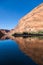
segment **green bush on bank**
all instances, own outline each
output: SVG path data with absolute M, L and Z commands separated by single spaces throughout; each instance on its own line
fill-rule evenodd
M 20 33 L 20 32 L 12 34 L 12 36 L 18 34 L 43 34 L 43 31 L 38 31 L 36 32 L 32 31 L 30 32 L 26 32 Z

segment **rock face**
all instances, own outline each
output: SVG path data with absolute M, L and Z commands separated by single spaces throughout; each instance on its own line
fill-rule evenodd
M 10 31 L 8 30 L 0 29 L 0 40 L 1 38 L 1 37 L 8 33 Z
M 11 30 L 10 33 L 12 34 L 16 32 L 18 33 L 21 32 L 19 33 L 26 32 L 34 32 L 32 31 L 36 32 L 42 30 L 43 30 L 43 3 L 41 4 L 37 7 L 35 8 L 29 13 L 22 18 L 20 20 L 18 24 L 15 28 L 16 29 Z
M 7 34 L 9 31 L 10 30 L 0 29 L 0 32 L 3 34 Z

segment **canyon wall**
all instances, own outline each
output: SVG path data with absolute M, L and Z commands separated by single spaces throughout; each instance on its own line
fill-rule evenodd
M 10 34 L 14 34 L 16 32 L 17 33 L 30 32 L 34 32 L 32 31 L 36 32 L 42 30 L 43 30 L 43 3 L 41 4 L 35 8 L 30 12 L 19 20 L 18 24 L 14 29 L 10 31 Z

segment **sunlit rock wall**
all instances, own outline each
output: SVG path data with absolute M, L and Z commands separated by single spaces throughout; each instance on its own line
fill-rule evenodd
M 10 31 L 10 34 L 12 34 L 16 32 L 19 33 L 28 32 L 32 32 L 32 31 L 36 32 L 42 30 L 43 30 L 43 3 L 41 4 L 35 8 L 30 12 L 26 15 L 20 19 L 18 24 L 14 29 Z

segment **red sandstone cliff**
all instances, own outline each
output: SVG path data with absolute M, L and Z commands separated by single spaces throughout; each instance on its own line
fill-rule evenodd
M 29 13 L 20 19 L 20 20 L 18 24 L 14 29 L 10 31 L 10 35 L 15 33 L 15 32 L 19 33 L 20 31 L 20 33 L 25 32 L 34 32 L 32 31 L 36 32 L 42 30 L 43 30 L 43 3 L 41 4 L 37 7 L 35 8 Z

